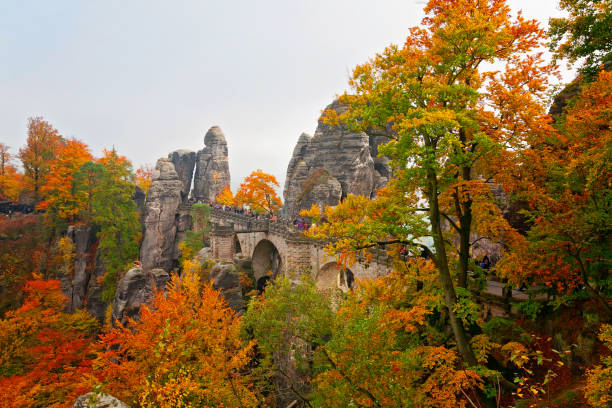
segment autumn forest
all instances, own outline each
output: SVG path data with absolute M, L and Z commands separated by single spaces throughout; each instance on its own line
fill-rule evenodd
M 551 18 L 547 26 L 511 9 L 505 0 L 427 0 L 421 24 L 408 30 L 404 44 L 390 45 L 352 70 L 346 91 L 320 115 L 319 128 L 346 134 L 377 140 L 373 156 L 384 159 L 385 178 L 371 195 L 345 189 L 344 180 L 323 165 L 286 181 L 284 203 L 276 177 L 257 168 L 233 192 L 226 174 L 227 146 L 219 128 L 210 128 L 201 153 L 180 153 L 139 168 L 112 146 L 96 157 L 86 142 L 66 136 L 43 116 L 29 117 L 22 147 L 0 143 L 0 406 L 5 407 L 391 407 L 554 407 L 612 408 L 612 0 L 558 0 L 564 18 Z M 318 269 L 291 266 L 300 245 L 333 262 L 333 279 L 325 281 Z M 248 243 L 274 231 L 288 248 L 266 241 L 266 247 Z M 559 84 L 561 67 L 567 65 L 577 72 L 573 81 Z M 306 167 L 305 160 L 292 160 L 289 170 Z M 288 196 L 297 210 L 288 209 Z

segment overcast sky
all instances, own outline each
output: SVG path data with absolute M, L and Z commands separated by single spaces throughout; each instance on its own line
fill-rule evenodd
M 14 154 L 25 143 L 27 117 L 41 115 L 68 137 L 75 137 L 87 143 L 96 156 L 113 145 L 136 165 L 149 164 L 179 148 L 201 150 L 205 131 L 215 124 L 221 126 L 228 142 L 232 188 L 253 170 L 260 168 L 276 176 L 282 186 L 293 147 L 302 132 L 313 133 L 321 110 L 346 88 L 350 70 L 391 43 L 402 43 L 409 29 L 422 19 L 423 0 L 235 0 L 163 1 L 143 0 L 55 1 L 0 0 L 0 142 L 10 145 Z M 549 17 L 559 15 L 558 0 L 508 0 L 512 8 L 546 23 Z

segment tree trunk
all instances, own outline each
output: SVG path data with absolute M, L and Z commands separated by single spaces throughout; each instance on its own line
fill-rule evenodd
M 449 315 L 449 319 L 458 349 L 464 362 L 469 366 L 474 366 L 478 364 L 475 356 L 467 338 L 466 332 L 460 319 L 458 319 L 454 311 L 454 307 L 456 302 L 456 295 L 453 284 L 452 278 L 450 274 L 445 244 L 442 233 L 440 222 L 440 215 L 438 199 L 437 177 L 434 169 L 430 168 L 427 175 L 429 187 L 428 196 L 430 211 L 429 215 L 434 245 L 436 252 L 436 261 L 439 272 L 439 279 L 444 292 L 444 296 Z

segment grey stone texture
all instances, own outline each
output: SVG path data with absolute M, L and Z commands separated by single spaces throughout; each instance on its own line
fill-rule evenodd
M 169 272 L 175 265 L 177 225 L 177 214 L 182 201 L 181 192 L 183 188 L 183 184 L 179 177 L 171 160 L 166 158 L 158 160 L 153 176 L 153 180 L 146 198 L 144 214 L 144 234 L 140 254 L 142 265 L 145 270 L 150 270 L 156 268 L 161 268 Z
M 209 129 L 204 138 L 205 148 L 197 152 L 196 167 L 194 181 L 193 197 L 197 200 L 205 202 L 213 201 L 216 197 L 226 186 L 230 184 L 230 177 L 228 157 L 228 150 L 226 140 L 224 134 L 218 126 L 214 126 Z
M 147 271 L 140 267 L 136 267 L 129 270 L 118 282 L 113 307 L 111 324 L 115 326 L 117 321 L 122 324 L 126 323 L 128 318 L 138 318 L 140 309 L 142 305 L 152 300 L 155 290 L 163 290 L 166 284 L 170 279 L 169 273 L 162 269 L 155 269 Z
M 220 263 L 212 266 L 210 273 L 210 278 L 213 283 L 213 288 L 219 290 L 230 308 L 239 313 L 243 308 L 242 288 L 240 281 L 240 276 L 233 263 Z
M 181 194 L 183 202 L 187 200 L 190 192 L 196 160 L 196 153 L 192 151 L 180 149 L 172 152 L 167 156 L 172 162 L 179 177 L 183 185 L 182 184 Z
M 122 402 L 111 395 L 105 394 L 88 393 L 78 397 L 75 403 L 74 402 L 73 408 L 130 408 L 128 405 Z
M 365 132 L 355 133 L 342 126 L 329 126 L 320 119 L 313 137 L 303 133 L 299 138 L 289 164 L 284 188 L 285 212 L 290 217 L 294 216 L 302 209 L 308 208 L 315 203 L 322 207 L 326 205 L 335 205 L 349 194 L 361 195 L 373 199 L 376 195 L 376 191 L 388 183 L 390 172 L 387 158 L 377 156 L 378 147 L 385 138 L 368 136 Z M 346 106 L 341 105 L 337 100 L 327 107 L 342 113 L 346 110 Z

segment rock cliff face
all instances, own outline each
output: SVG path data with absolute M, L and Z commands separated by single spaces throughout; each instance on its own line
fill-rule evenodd
M 73 408 L 130 408 L 129 406 L 121 401 L 110 395 L 106 394 L 99 394 L 91 392 L 92 393 L 85 394 L 77 398 L 76 402 L 74 403 Z
M 173 163 L 178 176 L 182 183 L 181 196 L 184 203 L 187 200 L 191 189 L 191 187 L 196 159 L 196 153 L 189 150 L 184 150 L 177 150 L 169 154 L 168 157 Z
M 124 325 L 128 318 L 134 318 L 138 317 L 141 305 L 151 301 L 156 287 L 159 290 L 163 289 L 170 278 L 168 273 L 162 269 L 154 269 L 150 271 L 143 270 L 143 268 L 137 267 L 130 269 L 118 283 L 113 305 L 112 318 L 111 322 L 114 327 L 117 321 Z
M 288 167 L 284 190 L 285 209 L 287 216 L 295 216 L 301 209 L 308 208 L 315 203 L 321 205 L 335 205 L 343 198 L 350 194 L 362 195 L 374 199 L 377 190 L 388 183 L 390 171 L 387 158 L 377 158 L 377 149 L 384 139 L 371 137 L 364 133 L 354 133 L 343 127 L 325 125 L 320 118 L 318 126 L 313 137 L 303 133 L 299 138 Z M 327 107 L 340 112 L 346 111 L 346 107 L 336 101 Z
M 205 136 L 204 141 L 205 147 L 197 153 L 196 167 L 194 181 L 193 197 L 197 200 L 206 202 L 213 201 L 216 197 L 226 186 L 230 184 L 230 179 L 227 143 L 222 131 L 217 125 L 208 130 Z
M 144 235 L 141 247 L 141 260 L 144 270 L 150 270 L 156 268 L 161 268 L 169 272 L 174 265 L 175 253 L 175 244 L 177 229 L 177 215 L 182 199 L 181 193 L 184 185 L 175 169 L 174 165 L 170 159 L 159 159 L 153 174 L 153 180 L 146 198 L 144 214 Z

